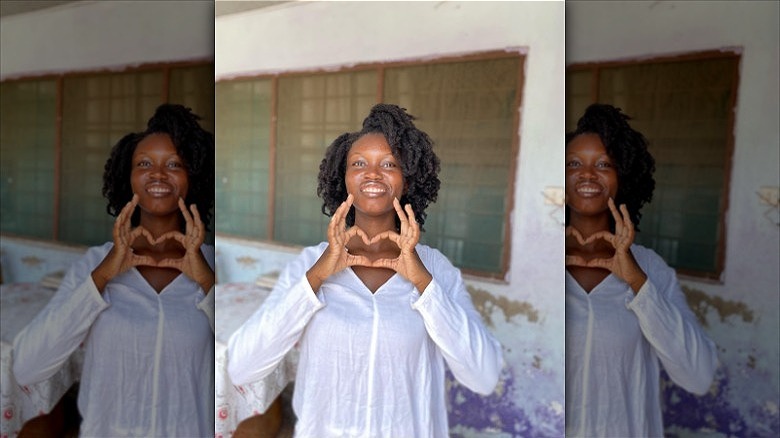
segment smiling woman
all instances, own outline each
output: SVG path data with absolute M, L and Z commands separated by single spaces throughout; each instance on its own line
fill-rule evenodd
M 484 327 L 461 278 L 460 272 L 437 250 L 418 243 L 425 217 L 425 208 L 437 198 L 439 161 L 433 152 L 430 138 L 414 126 L 413 118 L 397 105 L 379 104 L 372 109 L 359 132 L 342 134 L 330 145 L 320 166 L 318 192 L 323 199 L 323 212 L 330 217 L 326 242 L 306 249 L 284 269 L 270 296 L 249 320 L 229 340 L 228 372 L 236 386 L 252 382 L 270 374 L 293 346 L 299 344 L 300 354 L 293 404 L 298 419 L 296 436 L 448 436 L 445 396 L 445 362 L 459 382 L 482 395 L 494 391 L 502 365 L 502 347 Z
M 661 418 L 659 377 L 662 366 L 675 383 L 692 393 L 701 394 L 708 390 L 717 366 L 715 346 L 702 331 L 686 302 L 674 272 L 654 251 L 634 243 L 641 207 L 652 198 L 654 160 L 648 151 L 645 136 L 628 126 L 629 117 L 610 105 L 594 104 L 587 108 L 575 131 L 567 135 L 566 154 L 566 392 L 566 436 L 662 436 L 664 431 Z
M 115 145 L 105 166 L 103 193 L 108 200 L 107 212 L 116 217 L 112 242 L 90 248 L 82 259 L 73 264 L 52 300 L 14 340 L 14 379 L 23 386 L 52 376 L 83 342 L 85 354 L 78 399 L 79 410 L 83 418 L 80 436 L 213 436 L 213 417 L 209 414 L 213 406 L 214 334 L 214 248 L 203 244 L 213 198 L 214 137 L 199 126 L 197 116 L 181 105 L 160 105 L 144 132 L 127 134 Z

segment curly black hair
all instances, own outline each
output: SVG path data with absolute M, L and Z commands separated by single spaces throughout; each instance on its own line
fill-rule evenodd
M 189 108 L 175 104 L 162 104 L 156 110 L 154 114 L 148 121 L 146 131 L 127 134 L 114 146 L 104 168 L 102 194 L 108 200 L 107 211 L 111 216 L 117 216 L 122 209 L 131 199 L 133 195 L 130 178 L 132 167 L 132 157 L 137 145 L 149 135 L 160 133 L 168 134 L 187 170 L 189 188 L 185 201 L 187 205 L 196 204 L 203 223 L 208 228 L 214 204 L 214 179 L 215 151 L 213 134 L 203 129 L 198 122 L 201 118 Z M 135 211 L 131 220 L 133 227 L 139 224 L 139 212 Z
M 433 143 L 429 136 L 413 124 L 415 117 L 407 113 L 405 109 L 396 105 L 381 103 L 374 106 L 363 122 L 361 131 L 342 134 L 328 147 L 319 169 L 317 193 L 323 200 L 322 212 L 328 216 L 332 216 L 338 207 L 347 197 L 345 179 L 347 155 L 353 143 L 366 134 L 382 134 L 387 141 L 395 158 L 399 163 L 404 179 L 405 192 L 399 200 L 403 206 L 410 203 L 422 232 L 426 216 L 425 209 L 437 199 L 440 182 L 438 175 L 440 168 L 440 162 L 433 150 Z M 354 225 L 354 206 L 345 218 L 348 226 Z M 400 229 L 400 221 L 396 217 L 396 228 Z
M 649 152 L 647 139 L 639 132 L 630 127 L 628 121 L 631 117 L 622 112 L 620 108 L 605 104 L 596 103 L 589 106 L 582 117 L 578 120 L 576 130 L 566 134 L 566 146 L 576 137 L 583 134 L 597 134 L 602 142 L 617 171 L 618 183 L 618 190 L 615 200 L 616 205 L 625 204 L 637 231 L 641 216 L 640 210 L 645 203 L 649 203 L 652 199 L 655 183 L 653 176 L 655 169 L 655 160 Z M 610 215 L 610 227 L 614 232 L 614 221 Z M 569 211 L 567 206 L 566 211 L 566 222 L 568 225 Z

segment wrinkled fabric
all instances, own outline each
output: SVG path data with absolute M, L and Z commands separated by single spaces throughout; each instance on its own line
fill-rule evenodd
M 588 294 L 567 271 L 566 281 L 566 435 L 573 437 L 663 437 L 659 376 L 661 364 L 675 383 L 690 392 L 701 394 L 709 389 L 717 365 L 716 346 L 703 332 L 686 302 L 675 273 L 655 252 L 639 245 L 632 245 L 631 251 L 648 279 L 635 296 L 628 284 L 611 274 Z
M 502 364 L 501 346 L 484 327 L 465 288 L 459 271 L 437 250 L 419 244 L 416 250 L 434 279 L 421 295 L 409 281 L 396 274 L 372 294 L 349 267 L 330 277 L 315 295 L 304 274 L 327 248 L 327 243 L 304 249 L 300 256 L 286 267 L 269 297 L 253 316 L 231 336 L 228 345 L 228 372 L 235 385 L 241 385 L 261 379 L 272 371 L 288 351 L 298 342 L 300 353 L 293 404 L 298 419 L 295 434 L 300 437 L 447 437 L 448 431 L 445 397 L 445 361 L 457 379 L 476 393 L 489 394 L 495 387 Z
M 54 374 L 83 341 L 85 354 L 77 405 L 83 418 L 79 435 L 89 437 L 213 437 L 214 425 L 214 290 L 206 295 L 199 285 L 182 273 L 158 294 L 135 268 L 117 276 L 107 284 L 102 295 L 97 290 L 90 274 L 109 252 L 114 243 L 110 242 L 98 247 L 93 247 L 71 267 L 51 301 L 15 339 L 13 370 L 17 383 L 24 385 L 44 380 Z M 205 245 L 200 249 L 213 269 L 214 248 Z

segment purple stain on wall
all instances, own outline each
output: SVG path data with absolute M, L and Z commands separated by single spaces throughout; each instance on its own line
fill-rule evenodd
M 757 404 L 761 402 L 756 399 L 756 405 L 749 409 L 748 415 L 744 415 L 732 402 L 728 368 L 722 367 L 716 372 L 715 381 L 711 390 L 703 396 L 697 396 L 686 391 L 673 383 L 664 371 L 661 376 L 662 394 L 662 406 L 664 422 L 668 437 L 677 436 L 668 431 L 671 428 L 693 432 L 718 432 L 727 436 L 748 437 L 780 436 L 780 418 L 777 412 L 765 409 Z
M 521 408 L 514 403 L 515 379 L 509 370 L 503 369 L 498 386 L 500 389 L 487 396 L 482 396 L 471 391 L 458 383 L 448 370 L 446 377 L 448 392 L 448 403 L 450 407 L 448 420 L 451 428 L 459 426 L 477 431 L 492 432 L 501 432 L 516 437 L 564 436 L 564 417 L 562 413 L 543 406 L 538 406 L 534 413 L 532 422 L 529 415 Z

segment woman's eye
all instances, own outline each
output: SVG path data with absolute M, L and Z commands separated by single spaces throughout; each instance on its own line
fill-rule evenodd
M 579 162 L 575 160 L 572 160 L 566 163 L 566 167 L 573 168 L 579 167 L 580 165 L 580 163 Z
M 137 163 L 137 167 L 146 168 L 151 166 L 151 164 L 149 161 L 143 160 L 144 161 L 140 161 Z
M 602 161 L 597 163 L 597 167 L 602 168 L 611 168 L 612 166 L 610 162 L 609 162 Z
M 169 162 L 168 165 L 169 168 L 181 168 L 182 166 L 182 164 L 178 162 Z
M 352 167 L 361 167 L 365 166 L 365 163 L 361 161 L 356 161 L 352 163 Z
M 386 162 L 382 164 L 382 167 L 389 168 L 393 168 L 398 166 L 395 163 L 391 162 Z

